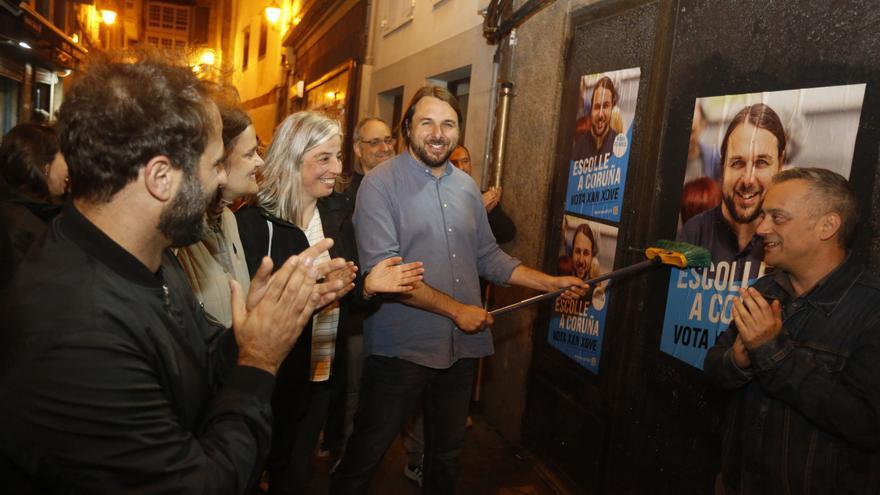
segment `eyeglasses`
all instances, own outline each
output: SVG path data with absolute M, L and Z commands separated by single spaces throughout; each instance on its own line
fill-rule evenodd
M 361 143 L 366 144 L 374 148 L 379 146 L 383 143 L 389 146 L 394 146 L 396 142 L 395 138 L 389 136 L 384 138 L 376 138 L 368 141 L 360 140 Z

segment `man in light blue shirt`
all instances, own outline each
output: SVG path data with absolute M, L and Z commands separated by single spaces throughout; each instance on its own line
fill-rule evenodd
M 365 321 L 365 361 L 361 395 L 353 432 L 340 465 L 334 475 L 331 493 L 364 493 L 387 448 L 420 401 L 424 401 L 426 443 L 423 490 L 427 493 L 454 493 L 458 456 L 463 443 L 476 359 L 493 353 L 492 335 L 485 329 L 493 324 L 492 318 L 480 305 L 479 276 L 499 284 L 513 284 L 545 291 L 567 288 L 569 297 L 581 297 L 587 286 L 577 277 L 554 277 L 522 265 L 520 261 L 501 251 L 491 233 L 479 190 L 468 175 L 452 166 L 447 159 L 458 143 L 460 114 L 456 98 L 444 88 L 426 87 L 417 91 L 404 115 L 401 130 L 407 149 L 399 156 L 375 168 L 364 179 L 359 189 L 354 220 L 362 270 L 368 272 L 376 263 L 390 256 L 402 256 L 405 261 L 423 261 L 425 269 L 424 280 L 402 297 L 382 301 L 377 311 Z

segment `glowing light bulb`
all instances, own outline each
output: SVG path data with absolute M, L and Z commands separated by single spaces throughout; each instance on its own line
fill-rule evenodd
M 266 7 L 265 12 L 266 17 L 269 23 L 273 25 L 277 24 L 280 19 L 282 13 L 282 9 L 273 4 L 272 6 Z
M 117 16 L 117 12 L 110 10 L 101 10 L 100 12 L 102 20 L 105 24 L 110 25 L 114 24 L 116 20 Z

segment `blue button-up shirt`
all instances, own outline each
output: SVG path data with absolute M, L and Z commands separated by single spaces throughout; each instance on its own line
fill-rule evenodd
M 372 170 L 362 181 L 357 196 L 354 223 L 362 272 L 368 272 L 380 261 L 393 256 L 402 256 L 405 262 L 423 261 L 425 270 L 424 281 L 430 286 L 449 295 L 462 304 L 481 305 L 479 277 L 501 284 L 505 284 L 520 261 L 504 253 L 498 246 L 490 229 L 480 192 L 470 177 L 447 162 L 444 172 L 440 177 L 433 176 L 431 169 L 405 152 Z M 433 368 L 447 368 L 460 358 L 485 356 L 493 353 L 492 335 L 489 331 L 467 334 L 459 330 L 450 318 L 397 302 L 385 301 L 365 322 L 365 354 L 395 357 Z

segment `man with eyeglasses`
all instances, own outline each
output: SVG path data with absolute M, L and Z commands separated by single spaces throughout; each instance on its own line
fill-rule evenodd
M 365 174 L 381 163 L 395 156 L 396 139 L 392 135 L 392 131 L 386 122 L 380 118 L 374 117 L 367 117 L 358 122 L 353 132 L 353 151 L 357 160 L 354 165 L 354 171 L 351 184 L 346 188 L 345 193 L 350 199 L 354 200 L 361 181 Z

